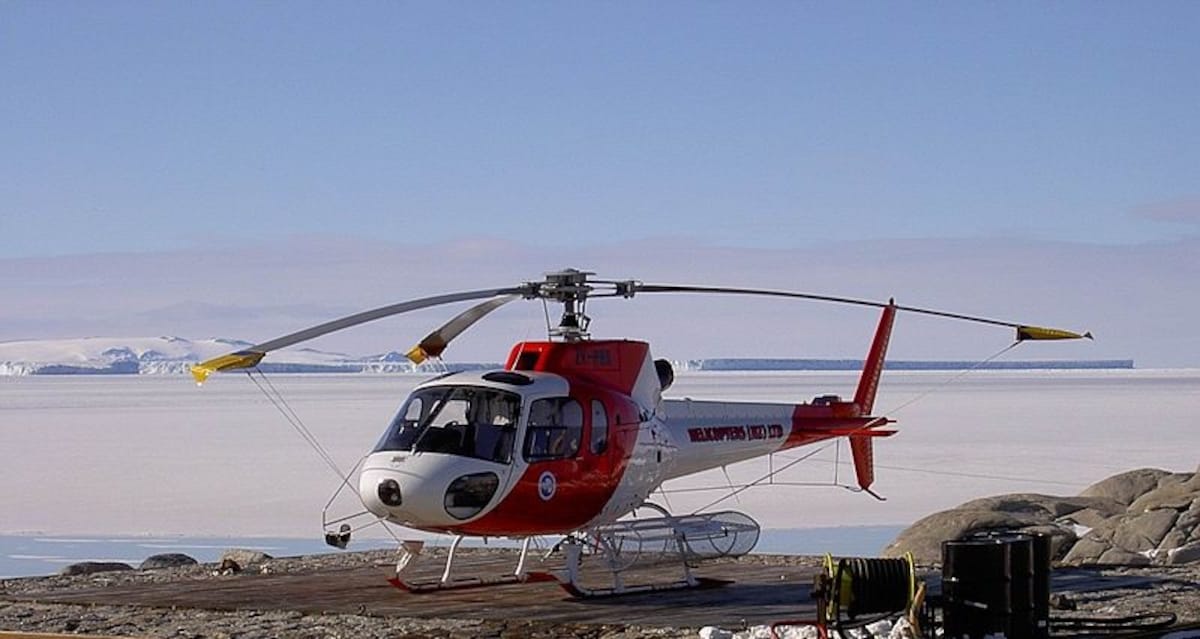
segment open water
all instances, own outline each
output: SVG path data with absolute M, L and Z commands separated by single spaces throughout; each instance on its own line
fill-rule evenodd
M 123 562 L 136 568 L 146 557 L 162 553 L 184 553 L 203 563 L 218 561 L 223 551 L 233 548 L 257 550 L 275 557 L 295 556 L 337 552 L 317 539 L 286 538 L 128 537 L 92 537 L 13 535 L 0 535 L 0 578 L 55 574 L 66 565 L 86 561 Z M 874 556 L 899 532 L 900 527 L 877 526 L 786 530 L 764 530 L 754 552 L 772 554 L 819 554 L 828 552 L 838 556 Z M 395 549 L 396 544 L 388 539 L 355 540 L 347 550 Z M 435 545 L 448 545 L 448 537 L 426 542 Z M 516 543 L 500 540 L 490 544 L 515 547 Z M 484 545 L 481 540 L 465 540 L 464 545 Z

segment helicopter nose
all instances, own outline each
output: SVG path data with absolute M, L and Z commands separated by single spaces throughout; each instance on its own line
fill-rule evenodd
M 371 456 L 365 463 L 359 478 L 359 495 L 364 506 L 373 514 L 394 523 L 417 528 L 453 526 L 483 514 L 500 493 L 502 468 L 456 457 L 430 454 L 400 459 L 390 454 L 386 456 Z

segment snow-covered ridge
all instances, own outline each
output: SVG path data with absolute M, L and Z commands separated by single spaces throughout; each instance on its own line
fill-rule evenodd
M 195 341 L 177 337 L 108 338 L 91 337 L 73 339 L 0 342 L 0 375 L 141 374 L 185 375 L 192 364 L 253 345 L 248 342 L 220 338 Z M 361 357 L 306 348 L 275 351 L 258 367 L 268 372 L 305 373 L 402 373 L 419 371 L 401 353 L 393 352 Z M 456 364 L 454 368 L 476 368 L 484 365 Z

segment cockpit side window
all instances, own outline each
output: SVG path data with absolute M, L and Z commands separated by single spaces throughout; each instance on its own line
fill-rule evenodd
M 538 399 L 531 404 L 529 420 L 524 447 L 525 458 L 529 461 L 540 461 L 575 457 L 578 453 L 583 429 L 583 409 L 576 400 L 569 398 Z
M 467 456 L 506 464 L 510 464 L 517 419 L 520 413 L 520 397 L 516 394 L 487 388 L 462 386 L 458 387 L 433 387 L 414 392 L 396 417 L 375 449 L 376 451 L 395 450 L 419 452 L 433 452 Z
M 608 432 L 609 426 L 606 411 L 602 402 L 598 400 L 592 400 L 591 405 L 592 409 L 591 424 L 590 451 L 594 454 L 598 455 L 603 453 L 607 450 L 608 444 Z

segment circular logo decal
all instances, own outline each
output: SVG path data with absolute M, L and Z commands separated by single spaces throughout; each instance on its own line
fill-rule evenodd
M 548 501 L 555 495 L 557 483 L 555 477 L 550 471 L 546 471 L 541 474 L 538 483 L 538 492 L 541 499 Z

